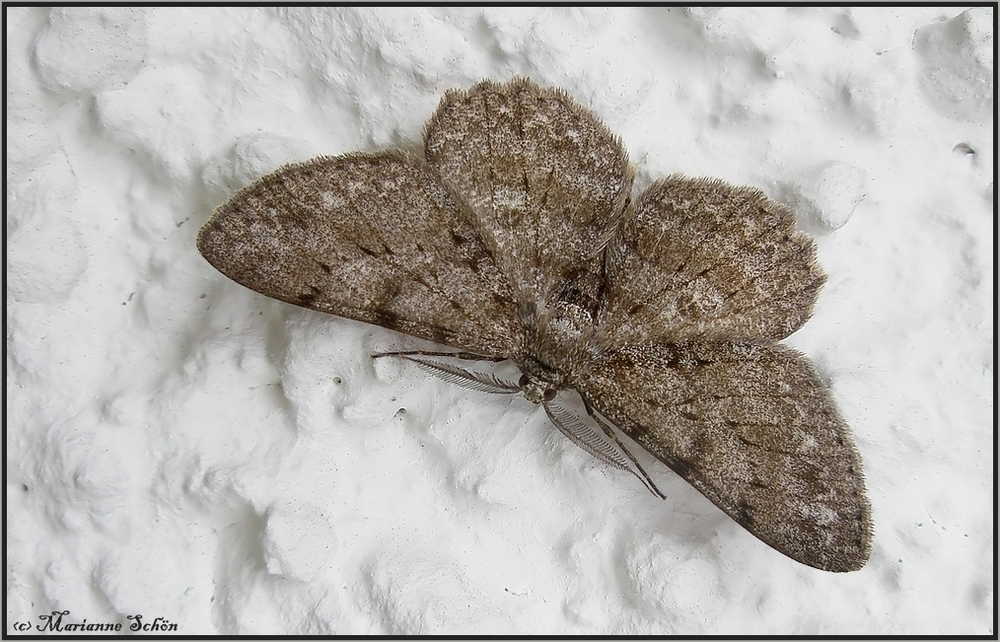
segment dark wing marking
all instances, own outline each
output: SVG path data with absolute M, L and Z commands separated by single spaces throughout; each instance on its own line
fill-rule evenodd
M 219 270 L 237 282 L 264 295 L 304 307 L 375 324 L 454 347 L 492 355 L 510 355 L 515 345 L 516 310 L 508 284 L 452 196 L 420 162 L 397 150 L 374 153 L 318 158 L 304 163 L 286 166 L 246 187 L 217 209 L 199 233 L 198 247 L 203 256 Z
M 673 176 L 655 183 L 642 194 L 626 214 L 608 247 L 606 305 L 598 321 L 607 335 L 607 345 L 616 347 L 657 343 L 677 343 L 689 340 L 780 340 L 798 329 L 809 317 L 825 276 L 816 262 L 814 242 L 804 233 L 796 232 L 793 212 L 753 188 L 732 186 L 721 181 Z
M 804 564 L 830 571 L 852 571 L 864 565 L 870 553 L 872 532 L 870 508 L 865 492 L 860 458 L 847 426 L 815 370 L 804 356 L 785 346 L 695 342 L 673 346 L 663 345 L 621 349 L 576 386 L 585 399 L 638 443 L 677 472 L 737 522 L 770 546 Z

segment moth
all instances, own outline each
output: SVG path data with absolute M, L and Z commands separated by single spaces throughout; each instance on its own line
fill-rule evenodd
M 447 91 L 423 132 L 423 156 L 397 149 L 323 157 L 285 166 L 247 186 L 215 210 L 199 232 L 198 251 L 223 274 L 258 293 L 299 306 L 378 325 L 447 346 L 450 350 L 380 353 L 416 362 L 459 384 L 491 393 L 520 393 L 543 409 L 562 434 L 607 464 L 631 472 L 654 494 L 664 497 L 617 434 L 621 431 L 678 474 L 753 535 L 790 558 L 819 569 L 841 572 L 861 569 L 871 553 L 872 525 L 860 459 L 850 431 L 823 380 L 806 356 L 778 342 L 807 321 L 824 280 L 812 239 L 795 228 L 795 214 L 760 191 L 715 180 L 674 175 L 656 181 L 632 198 L 634 172 L 621 142 L 594 114 L 563 91 L 520 78 Z M 517 381 L 500 375 L 493 365 L 510 360 L 521 373 Z

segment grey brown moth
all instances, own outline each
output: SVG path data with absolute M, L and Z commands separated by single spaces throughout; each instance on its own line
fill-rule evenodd
M 380 353 L 412 360 L 458 383 L 487 392 L 521 393 L 544 409 L 554 424 L 577 444 L 609 464 L 634 473 L 654 494 L 664 497 L 616 434 L 619 429 L 689 482 L 729 516 L 768 545 L 801 563 L 834 572 L 861 569 L 871 552 L 872 525 L 859 456 L 851 434 L 823 381 L 805 355 L 778 343 L 806 322 L 825 277 L 816 262 L 813 240 L 795 229 L 794 213 L 756 189 L 679 176 L 660 179 L 632 199 L 633 172 L 620 141 L 594 115 L 563 92 L 520 78 L 502 84 L 486 80 L 468 90 L 449 90 L 425 128 L 423 158 L 398 150 L 325 157 L 283 167 L 238 192 L 214 212 L 197 237 L 200 253 L 224 275 L 261 294 L 307 308 L 375 324 L 448 346 L 453 351 Z M 522 373 L 516 381 L 471 366 L 511 360 Z M 585 412 L 574 412 L 572 390 L 580 394 Z

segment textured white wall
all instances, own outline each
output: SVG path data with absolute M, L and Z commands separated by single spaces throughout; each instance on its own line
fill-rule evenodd
M 68 623 L 168 619 L 182 633 L 694 633 L 993 634 L 993 69 L 991 8 L 791 9 L 70 9 L 16 8 L 7 12 L 7 633 L 60 609 Z M 638 170 L 638 184 L 675 171 L 753 184 L 796 207 L 830 277 L 812 320 L 788 341 L 817 362 L 855 433 L 865 462 L 876 527 L 873 558 L 861 572 L 837 576 L 798 565 L 754 539 L 665 467 L 644 460 L 669 499 L 659 502 L 630 477 L 604 467 L 566 441 L 531 404 L 453 388 L 408 364 L 370 361 L 372 351 L 415 345 L 400 334 L 272 302 L 225 279 L 201 258 L 193 245 L 198 227 L 234 190 L 286 161 L 393 145 L 413 146 L 444 89 L 519 74 L 565 88 L 620 134 Z

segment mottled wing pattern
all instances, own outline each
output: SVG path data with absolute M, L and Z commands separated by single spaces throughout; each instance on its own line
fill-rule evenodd
M 450 346 L 489 355 L 511 355 L 516 314 L 509 287 L 477 235 L 449 193 L 420 162 L 396 150 L 377 153 L 318 158 L 304 163 L 286 166 L 243 189 L 216 210 L 199 234 L 198 249 L 209 262 L 236 282 L 267 296 L 308 308 L 379 325 Z
M 753 188 L 731 186 L 720 181 L 672 177 L 656 182 L 641 194 L 622 221 L 607 250 L 607 299 L 599 321 L 612 347 L 697 340 L 779 340 L 796 331 L 808 318 L 825 277 L 815 260 L 815 245 L 805 233 L 795 231 L 794 213 Z
M 770 546 L 804 564 L 831 571 L 851 571 L 863 566 L 871 550 L 871 520 L 859 456 L 847 426 L 815 370 L 803 355 L 785 346 L 730 343 L 692 342 L 684 344 L 625 348 L 614 353 L 585 380 L 575 386 L 589 402 L 639 444 L 678 473 L 736 521 Z
M 466 91 L 448 91 L 425 131 L 425 151 L 428 163 L 444 183 L 464 198 L 475 224 L 521 302 L 545 306 L 555 300 L 592 299 L 583 305 L 589 308 L 599 290 L 602 253 L 629 196 L 634 175 L 619 140 L 590 112 L 559 89 L 543 88 L 524 78 L 501 84 L 485 81 Z

